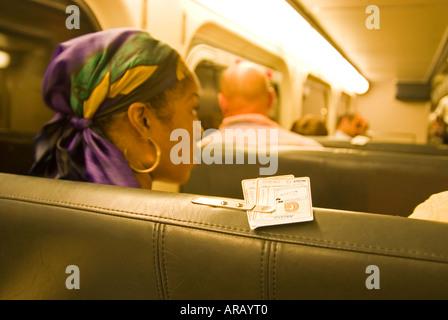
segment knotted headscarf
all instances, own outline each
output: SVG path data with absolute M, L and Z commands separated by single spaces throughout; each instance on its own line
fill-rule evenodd
M 88 34 L 62 43 L 56 48 L 43 80 L 43 96 L 45 103 L 57 113 L 42 129 L 36 138 L 36 159 L 30 174 L 47 177 L 133 187 L 140 187 L 121 151 L 116 148 L 93 124 L 96 119 L 126 111 L 133 102 L 146 102 L 163 92 L 185 77 L 182 61 L 177 52 L 167 45 L 154 39 L 145 31 L 127 28 L 119 28 Z

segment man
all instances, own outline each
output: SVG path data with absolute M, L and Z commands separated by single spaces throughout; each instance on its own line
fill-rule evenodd
M 282 128 L 278 123 L 268 118 L 267 114 L 272 107 L 275 99 L 275 92 L 269 83 L 269 79 L 265 70 L 250 62 L 240 62 L 230 67 L 224 71 L 221 80 L 221 90 L 218 96 L 218 101 L 224 116 L 223 120 L 219 126 L 219 130 L 205 136 L 201 142 L 203 146 L 213 142 L 234 143 L 225 139 L 225 132 L 237 132 L 242 133 L 237 135 L 246 137 L 245 141 L 245 145 L 262 145 L 271 144 L 316 147 L 323 147 L 316 141 Z M 234 136 L 234 140 L 244 141 L 236 136 Z M 227 137 L 233 136 L 228 133 Z M 248 133 L 255 133 L 255 136 Z M 271 138 L 275 135 L 275 139 Z
M 368 128 L 368 123 L 366 119 L 357 113 L 349 113 L 341 116 L 338 120 L 337 124 L 337 128 L 335 132 L 333 137 L 338 139 L 342 139 L 349 140 L 357 136 L 365 135 Z

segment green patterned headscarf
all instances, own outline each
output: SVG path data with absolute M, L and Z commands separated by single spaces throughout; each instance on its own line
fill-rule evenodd
M 36 139 L 36 161 L 31 171 L 34 175 L 65 179 L 135 187 L 139 186 L 123 155 L 94 125 L 96 119 L 126 111 L 133 102 L 145 102 L 169 89 L 186 76 L 185 65 L 177 52 L 167 45 L 151 37 L 147 32 L 137 29 L 121 28 L 107 30 L 85 35 L 60 44 L 56 49 L 44 76 L 43 95 L 46 104 L 57 113 L 54 118 L 44 126 Z

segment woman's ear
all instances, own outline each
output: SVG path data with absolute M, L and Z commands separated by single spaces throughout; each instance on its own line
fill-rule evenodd
M 151 122 L 151 118 L 150 114 L 149 109 L 145 104 L 140 102 L 132 103 L 127 112 L 128 119 L 130 123 L 142 137 L 148 137 L 148 132 L 150 128 Z

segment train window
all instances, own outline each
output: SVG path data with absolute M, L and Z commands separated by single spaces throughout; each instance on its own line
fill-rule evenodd
M 445 64 L 440 68 L 440 72 L 435 76 L 432 84 L 431 101 L 431 111 L 433 111 L 438 107 L 440 100 L 446 96 L 448 96 L 448 59 L 447 59 Z
M 79 1 L 56 1 L 46 0 L 32 1 L 17 0 L 13 1 L 1 1 L 0 6 L 0 53 L 4 57 L 0 63 L 0 131 L 5 132 L 12 132 L 35 133 L 52 117 L 52 112 L 47 108 L 42 100 L 41 92 L 42 78 L 54 48 L 58 43 L 83 34 L 99 30 L 99 25 L 85 5 Z M 71 14 L 65 12 L 69 5 L 75 5 L 80 12 L 78 23 L 71 29 L 65 25 Z
M 308 114 L 312 114 L 326 117 L 328 110 L 328 106 L 330 90 L 330 86 L 314 76 L 310 75 L 307 79 L 304 88 L 303 98 L 302 113 L 303 115 Z
M 337 112 L 338 115 L 342 115 L 350 112 L 351 108 L 351 96 L 347 94 L 344 92 L 342 92 L 339 102 Z

